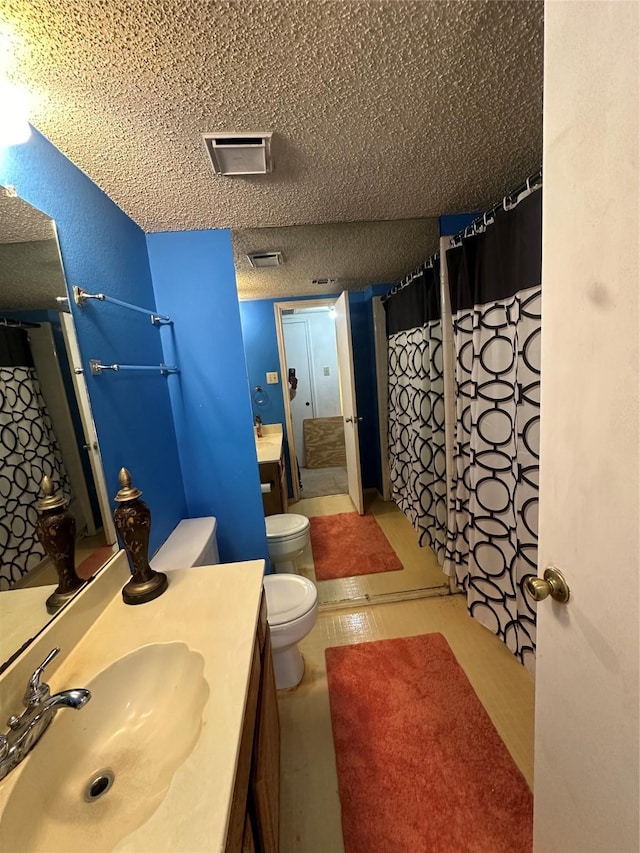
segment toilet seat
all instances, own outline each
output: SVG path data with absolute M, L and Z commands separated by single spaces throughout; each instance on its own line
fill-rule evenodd
M 296 538 L 305 533 L 310 527 L 309 519 L 305 516 L 294 514 L 275 514 L 265 518 L 267 540 L 276 540 L 280 542 L 285 542 Z
M 308 579 L 299 575 L 283 574 L 273 574 L 265 577 L 264 585 L 267 607 L 267 618 L 269 625 L 275 627 L 289 623 L 302 617 L 312 610 L 317 601 L 317 591 L 315 585 Z

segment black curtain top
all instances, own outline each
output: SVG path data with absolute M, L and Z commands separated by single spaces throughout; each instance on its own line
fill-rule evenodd
M 534 192 L 522 201 L 512 210 L 497 214 L 495 221 L 482 233 L 463 239 L 462 245 L 446 252 L 452 313 L 508 298 L 519 291 L 541 284 L 542 245 L 542 190 Z
M 15 328 L 0 326 L 0 367 L 33 367 L 34 365 L 26 331 L 21 328 Z
M 424 326 L 428 321 L 441 319 L 440 280 L 440 271 L 439 260 L 435 259 L 432 267 L 423 271 L 408 285 L 402 288 L 385 302 L 387 336 L 403 331 Z

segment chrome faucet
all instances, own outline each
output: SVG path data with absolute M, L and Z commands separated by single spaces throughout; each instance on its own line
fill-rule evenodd
M 13 715 L 8 720 L 9 731 L 5 734 L 0 734 L 0 780 L 22 761 L 44 733 L 60 708 L 68 708 L 81 709 L 91 698 L 90 691 L 83 688 L 69 689 L 50 696 L 50 687 L 40 680 L 45 668 L 59 652 L 60 648 L 54 648 L 37 668 L 30 678 L 24 696 L 25 710 L 20 717 Z

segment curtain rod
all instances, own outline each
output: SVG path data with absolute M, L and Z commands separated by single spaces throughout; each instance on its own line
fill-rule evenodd
M 461 245 L 463 238 L 480 233 L 490 224 L 495 221 L 495 217 L 500 210 L 508 211 L 516 207 L 518 203 L 542 186 L 542 167 L 536 172 L 528 177 L 523 183 L 484 213 L 475 219 L 459 233 L 450 237 L 451 247 Z M 439 258 L 440 253 L 436 252 L 423 263 L 413 272 L 408 275 L 380 299 L 383 303 L 412 282 L 425 270 L 432 267 L 435 260 Z
M 410 284 L 422 273 L 428 269 L 433 267 L 435 261 L 439 258 L 440 252 L 438 251 L 432 255 L 415 270 L 403 279 L 385 295 L 381 299 L 382 304 L 385 302 L 391 297 Z
M 502 211 L 506 212 L 514 208 L 525 198 L 533 192 L 542 187 L 542 168 L 530 176 L 514 190 L 474 220 L 457 234 L 450 237 L 450 247 L 461 245 L 463 239 L 482 232 L 494 221 L 497 214 Z

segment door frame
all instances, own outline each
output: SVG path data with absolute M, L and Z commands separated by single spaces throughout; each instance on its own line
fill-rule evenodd
M 315 299 L 291 300 L 274 303 L 274 310 L 280 369 L 281 386 L 285 413 L 285 420 L 293 494 L 292 501 L 300 500 L 299 481 L 299 473 L 296 454 L 293 421 L 291 414 L 287 370 L 286 354 L 282 319 L 284 310 L 301 309 L 319 307 L 329 307 L 333 305 L 340 294 L 334 296 Z
M 378 423 L 380 446 L 380 450 L 382 497 L 384 501 L 391 501 L 391 494 L 388 457 L 388 342 L 386 332 L 386 316 L 381 297 L 375 296 L 372 300 L 372 314 L 373 318 L 377 397 L 378 403 Z
M 88 454 L 102 520 L 104 534 L 107 545 L 112 545 L 116 543 L 117 539 L 103 467 L 100 448 L 95 423 L 93 417 L 74 321 L 70 313 L 61 312 L 60 316 L 62 329 L 71 369 L 72 382 L 76 396 Z

